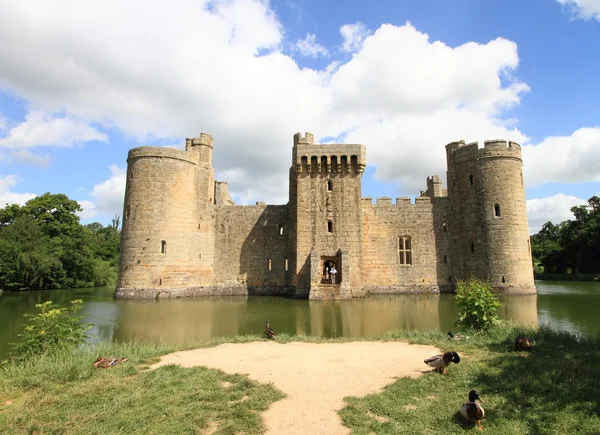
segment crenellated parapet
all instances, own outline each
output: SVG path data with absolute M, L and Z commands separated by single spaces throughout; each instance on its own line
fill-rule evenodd
M 133 148 L 128 153 L 128 157 L 127 159 L 128 163 L 133 160 L 139 158 L 155 158 L 180 160 L 194 164 L 198 164 L 198 159 L 196 155 L 179 149 L 169 147 L 149 146 L 143 146 L 141 147 Z
M 433 198 L 426 196 L 416 197 L 414 203 L 412 201 L 410 197 L 399 197 L 395 198 L 395 202 L 393 202 L 391 197 L 377 197 L 374 205 L 372 197 L 361 197 L 361 208 L 405 208 L 403 209 L 413 208 L 428 207 L 433 204 Z
M 294 136 L 293 159 L 293 164 L 296 174 L 313 175 L 332 175 L 341 176 L 345 175 L 356 176 L 361 176 L 366 165 L 366 149 L 364 145 L 360 144 L 315 144 L 313 135 L 306 132 L 304 138 L 298 133 Z
M 474 142 L 467 144 L 463 141 L 449 143 L 446 148 L 448 155 L 452 157 L 455 163 L 459 163 L 471 160 L 487 158 L 511 158 L 521 160 L 521 147 L 518 143 L 510 141 L 497 139 L 493 140 L 488 140 L 484 141 L 484 145 L 481 149 L 478 142 Z

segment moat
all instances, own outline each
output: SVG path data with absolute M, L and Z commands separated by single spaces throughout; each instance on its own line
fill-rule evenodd
M 10 348 L 9 343 L 16 341 L 23 326 L 23 314 L 36 312 L 35 304 L 50 299 L 64 306 L 73 298 L 83 298 L 86 321 L 95 324 L 92 332 L 101 339 L 123 341 L 135 338 L 146 341 L 180 343 L 190 340 L 206 340 L 212 337 L 253 333 L 260 334 L 264 329 L 264 322 L 268 319 L 277 332 L 331 337 L 335 336 L 366 337 L 382 334 L 394 329 L 451 330 L 458 313 L 452 295 L 442 294 L 372 296 L 367 298 L 342 301 L 313 301 L 268 297 L 214 297 L 168 300 L 114 300 L 112 288 L 106 288 L 0 293 L 0 359 L 6 357 Z M 538 295 L 505 296 L 501 298 L 503 305 L 499 311 L 501 317 L 526 325 L 549 324 L 555 328 L 573 331 L 586 335 L 596 335 L 600 330 L 600 283 L 586 282 L 562 282 L 536 281 Z

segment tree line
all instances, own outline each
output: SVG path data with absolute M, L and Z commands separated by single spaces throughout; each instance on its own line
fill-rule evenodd
M 23 206 L 12 204 L 0 209 L 0 290 L 11 291 L 92 287 L 116 284 L 120 245 L 120 217 L 115 215 L 110 225 L 105 226 L 96 222 L 85 225 L 81 225 L 79 216 L 75 213 L 82 211 L 78 202 L 70 199 L 64 194 L 45 193 L 26 202 Z
M 555 225 L 549 221 L 545 223 L 539 232 L 531 237 L 532 254 L 536 273 L 583 274 L 600 274 L 600 200 L 599 196 L 592 196 L 585 205 L 575 206 L 570 209 L 574 216 L 574 220 L 568 220 Z

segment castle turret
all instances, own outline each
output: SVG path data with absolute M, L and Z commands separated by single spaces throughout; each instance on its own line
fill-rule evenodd
M 138 147 L 129 151 L 124 205 L 119 272 L 116 296 L 124 298 L 154 297 L 160 293 L 177 293 L 178 289 L 188 289 L 212 283 L 212 272 L 214 253 L 214 214 L 209 208 L 214 199 L 214 176 L 211 164 L 212 138 L 204 133 L 200 138 L 186 139 L 186 151 L 165 147 Z
M 454 276 L 459 279 L 467 279 L 471 275 L 489 280 L 496 289 L 509 293 L 535 293 L 524 188 L 522 174 L 521 148 L 517 143 L 500 140 L 484 141 L 484 146 L 481 150 L 476 143 L 465 145 L 464 141 L 451 143 L 446 146 L 448 162 L 449 232 L 451 243 Z
M 307 132 L 304 137 L 299 133 L 294 136 L 292 163 L 290 174 L 290 209 L 292 216 L 292 242 L 295 249 L 295 284 L 298 289 L 310 290 L 310 298 L 348 297 L 357 296 L 361 288 L 362 216 L 360 212 L 361 194 L 361 179 L 366 163 L 366 153 L 364 145 L 336 144 L 315 144 L 313 135 Z M 334 264 L 338 272 L 334 288 L 320 284 L 334 284 L 326 279 L 326 267 Z

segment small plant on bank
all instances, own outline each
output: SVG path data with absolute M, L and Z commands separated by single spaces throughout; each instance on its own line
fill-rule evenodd
M 490 283 L 476 278 L 472 278 L 466 281 L 457 281 L 456 303 L 460 310 L 459 317 L 457 325 L 465 328 L 474 329 L 478 331 L 488 329 L 499 322 L 497 310 L 501 304 Z
M 70 347 L 74 348 L 83 343 L 89 336 L 86 332 L 94 325 L 80 323 L 84 316 L 79 313 L 83 305 L 82 300 L 72 300 L 70 307 L 60 308 L 50 300 L 35 306 L 41 310 L 39 314 L 25 314 L 24 317 L 28 318 L 29 322 L 25 327 L 24 332 L 19 335 L 21 341 L 13 344 L 13 355 L 15 360 L 22 361 L 37 355 L 46 354 L 61 348 Z

